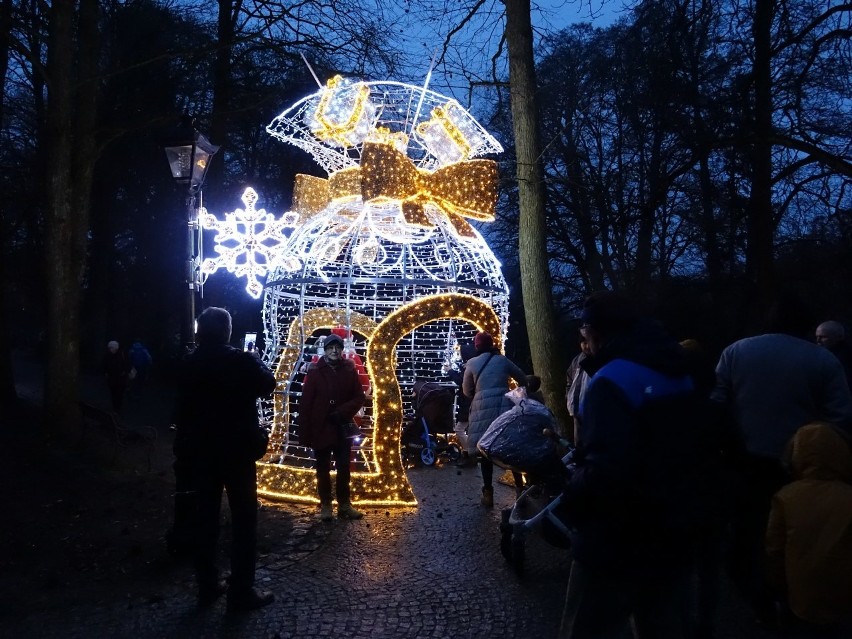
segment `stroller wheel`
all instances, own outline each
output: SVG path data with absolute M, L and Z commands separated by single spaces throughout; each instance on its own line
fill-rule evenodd
M 427 466 L 435 465 L 436 457 L 433 448 L 424 447 L 420 452 L 420 458 L 423 464 Z
M 512 563 L 512 533 L 510 525 L 501 523 L 500 528 L 500 551 L 506 561 L 510 564 Z
M 511 539 L 511 562 L 515 572 L 519 578 L 523 576 L 524 572 L 525 548 L 525 540 L 520 535 L 513 535 Z
M 446 450 L 447 456 L 450 462 L 454 463 L 458 461 L 461 457 L 461 451 L 460 447 L 456 444 L 453 443 L 448 445 Z

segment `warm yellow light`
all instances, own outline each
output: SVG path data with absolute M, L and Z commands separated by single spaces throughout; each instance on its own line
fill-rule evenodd
M 445 214 L 461 237 L 472 237 L 474 233 L 465 218 L 492 222 L 497 198 L 498 178 L 496 162 L 478 159 L 460 162 L 432 171 L 417 168 L 414 163 L 392 145 L 376 142 L 365 142 L 362 152 L 361 165 L 333 173 L 328 180 L 297 174 L 294 190 L 294 207 L 302 222 L 324 209 L 331 203 L 361 197 L 364 203 L 381 203 L 385 201 L 399 201 L 404 217 L 409 224 L 426 227 L 435 226 L 427 212 L 424 204 L 431 203 Z
M 344 322 L 348 317 L 351 328 L 368 338 L 366 363 L 374 393 L 373 429 L 375 465 L 377 472 L 353 472 L 351 482 L 353 502 L 365 505 L 398 506 L 415 505 L 416 501 L 402 465 L 399 440 L 403 419 L 401 389 L 395 373 L 395 352 L 397 343 L 406 335 L 426 323 L 450 317 L 467 321 L 498 338 L 502 334 L 498 317 L 488 304 L 470 295 L 449 293 L 421 298 L 395 310 L 377 325 L 365 316 L 334 308 L 313 309 L 291 324 L 287 343 L 291 345 L 304 343 L 299 334 L 302 325 L 308 335 L 321 328 L 331 328 Z M 258 463 L 258 493 L 268 497 L 291 501 L 317 502 L 314 469 L 290 467 L 270 461 L 280 449 L 289 427 L 291 411 L 286 393 L 276 394 L 273 434 L 270 440 L 270 453 Z M 298 346 L 289 346 L 282 351 L 276 373 L 280 386 L 285 384 L 300 355 Z
M 417 124 L 417 133 L 425 141 L 428 148 L 438 157 L 445 162 L 464 160 L 470 157 L 472 146 L 466 135 L 456 123 L 459 110 L 463 111 L 456 101 L 452 100 L 445 105 L 435 107 L 432 111 L 430 120 Z
M 369 124 L 366 120 L 370 91 L 369 87 L 361 82 L 346 86 L 341 76 L 334 76 L 327 83 L 321 97 L 314 117 L 319 126 L 311 131 L 320 139 L 334 142 L 343 147 L 350 147 L 360 143 L 369 132 Z M 341 94 L 347 97 L 342 99 Z

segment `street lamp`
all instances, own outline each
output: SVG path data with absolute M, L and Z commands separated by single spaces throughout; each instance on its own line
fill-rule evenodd
M 218 151 L 219 147 L 211 143 L 205 136 L 195 129 L 193 118 L 187 115 L 183 117 L 181 124 L 167 133 L 162 142 L 172 176 L 178 183 L 188 185 L 187 201 L 187 220 L 188 224 L 187 245 L 186 276 L 187 289 L 186 306 L 181 329 L 181 338 L 185 353 L 194 349 L 195 307 L 195 292 L 200 284 L 198 264 L 198 256 L 196 250 L 199 227 L 196 200 L 202 186 L 213 155 Z

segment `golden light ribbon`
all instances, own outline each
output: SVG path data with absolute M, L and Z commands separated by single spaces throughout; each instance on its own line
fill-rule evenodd
M 431 171 L 417 168 L 408 157 L 388 144 L 366 141 L 362 150 L 360 166 L 336 172 L 326 179 L 300 174 L 295 177 L 293 207 L 304 221 L 326 208 L 332 200 L 361 196 L 364 203 L 399 200 L 405 220 L 410 224 L 428 227 L 435 226 L 425 213 L 425 204 L 431 203 L 445 214 L 459 236 L 472 237 L 475 233 L 465 218 L 493 222 L 497 195 L 498 177 L 496 163 L 490 160 L 467 160 Z

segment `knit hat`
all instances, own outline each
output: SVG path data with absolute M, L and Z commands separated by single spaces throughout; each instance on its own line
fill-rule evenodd
M 323 346 L 324 350 L 328 348 L 333 344 L 338 344 L 342 350 L 344 347 L 344 340 L 338 335 L 333 333 L 326 337 Z
M 494 341 L 492 337 L 489 333 L 483 331 L 476 334 L 474 338 L 474 346 L 479 353 L 486 352 L 492 350 L 494 346 Z

